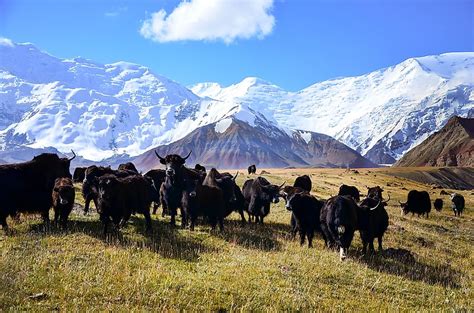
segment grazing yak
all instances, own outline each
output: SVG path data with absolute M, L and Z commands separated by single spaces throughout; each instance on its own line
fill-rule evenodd
M 150 207 L 152 200 L 152 188 L 149 180 L 140 175 L 136 175 L 119 178 L 112 174 L 107 174 L 97 178 L 98 194 L 98 211 L 104 227 L 104 236 L 107 232 L 107 228 L 111 219 L 117 228 L 123 226 L 129 219 L 132 214 L 143 214 L 145 218 L 147 232 L 152 230 L 150 211 Z
M 69 215 L 73 209 L 75 197 L 75 191 L 72 179 L 65 177 L 61 178 L 56 178 L 52 194 L 53 207 L 55 216 L 53 220 L 57 226 L 59 221 L 63 228 L 66 228 Z
M 199 164 L 196 164 L 194 168 L 196 170 L 201 172 L 206 173 L 206 168 L 203 166 Z
M 268 215 L 270 211 L 270 202 L 279 203 L 280 190 L 284 183 L 280 186 L 274 185 L 269 183 L 269 181 L 262 177 L 258 177 L 255 179 L 250 179 L 245 182 L 242 189 L 242 192 L 245 199 L 245 209 L 249 216 L 249 220 L 252 221 L 252 218 L 255 217 L 255 222 L 259 222 L 263 224 L 264 217 Z
M 369 252 L 373 253 L 375 251 L 373 243 L 374 239 L 378 238 L 378 250 L 381 251 L 383 250 L 382 242 L 384 234 L 388 227 L 389 221 L 389 217 L 385 207 L 390 198 L 386 201 L 384 201 L 380 198 L 367 197 L 359 204 L 358 217 L 358 227 L 363 245 L 363 253 L 367 253 L 367 244 L 369 247 Z
M 322 233 L 320 223 L 320 211 L 325 202 L 320 201 L 313 196 L 306 192 L 295 192 L 286 196 L 286 209 L 292 212 L 291 222 L 294 236 L 298 230 L 300 237 L 300 245 L 304 244 L 306 237 L 308 241 L 308 247 L 312 247 L 312 243 L 315 231 Z
M 399 202 L 402 210 L 402 213 L 406 215 L 411 212 L 413 216 L 416 213 L 418 216 L 426 214 L 427 219 L 428 215 L 431 210 L 431 202 L 430 197 L 428 192 L 424 191 L 411 190 L 408 194 L 406 203 Z
M 162 184 L 165 180 L 166 176 L 166 174 L 165 170 L 159 169 L 153 169 L 144 174 L 144 177 L 146 177 L 150 179 L 153 183 L 154 194 L 153 201 L 153 214 L 157 214 L 156 213 L 157 210 L 160 205 L 160 189 Z
M 443 206 L 443 204 L 444 204 L 442 199 L 438 198 L 436 199 L 435 199 L 434 203 L 433 203 L 436 210 L 436 211 L 440 212 L 442 210 Z
M 83 182 L 85 175 L 85 173 L 86 167 L 76 167 L 73 174 L 73 182 L 77 183 L 82 182 Z
M 97 178 L 107 174 L 112 174 L 117 177 L 122 178 L 130 176 L 137 175 L 137 173 L 133 171 L 125 170 L 114 170 L 110 168 L 110 166 L 105 167 L 93 165 L 86 168 L 84 180 L 82 186 L 82 194 L 85 201 L 84 209 L 84 213 L 88 213 L 90 206 L 90 202 L 93 201 L 96 208 L 98 208 L 97 197 L 98 199 L 97 182 Z
M 327 247 L 335 247 L 339 249 L 340 253 L 340 259 L 343 260 L 346 258 L 348 249 L 351 244 L 355 231 L 358 227 L 358 211 L 359 209 L 357 204 L 352 196 L 342 196 L 338 195 L 327 200 L 320 213 L 320 219 L 321 227 Z
M 139 174 L 139 172 L 136 168 L 134 164 L 132 162 L 128 162 L 119 165 L 118 168 L 119 171 L 127 171 L 136 172 L 134 173 Z
M 312 182 L 309 176 L 308 175 L 304 175 L 296 178 L 296 179 L 293 186 L 301 188 L 309 192 L 311 191 L 312 187 Z
M 456 216 L 461 216 L 462 213 L 465 207 L 465 200 L 463 196 L 459 194 L 453 193 L 451 196 L 452 208 L 455 215 Z
M 163 211 L 163 214 L 169 214 L 171 217 L 170 223 L 174 226 L 177 213 L 177 209 L 181 207 L 182 194 L 186 184 L 186 180 L 196 180 L 202 182 L 204 176 L 203 173 L 185 167 L 186 159 L 191 155 L 191 151 L 184 158 L 175 154 L 168 155 L 163 158 L 155 150 L 155 153 L 161 164 L 165 165 L 166 169 L 165 170 L 166 177 L 160 188 L 160 199 Z M 183 226 L 185 226 L 186 218 L 181 211 Z
M 13 164 L 0 165 L 0 223 L 3 229 L 7 231 L 8 227 L 6 220 L 8 216 L 17 216 L 19 212 L 24 213 L 41 213 L 44 223 L 49 223 L 49 211 L 52 205 L 52 193 L 56 179 L 62 177 L 72 178 L 69 169 L 71 160 L 77 155 L 73 152 L 73 158 L 59 158 L 57 154 L 44 153 L 35 157 L 30 161 L 21 163 Z
M 248 168 L 248 172 L 249 176 L 251 174 L 256 174 L 256 166 L 254 163 L 252 166 L 251 164 Z
M 354 186 L 349 186 L 344 184 L 340 186 L 338 194 L 340 196 L 351 196 L 355 201 L 359 202 L 360 200 L 360 193 L 358 189 Z

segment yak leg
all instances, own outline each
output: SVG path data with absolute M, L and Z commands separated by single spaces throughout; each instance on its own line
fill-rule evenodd
M 3 214 L 0 214 L 0 223 L 2 226 L 2 230 L 3 228 L 4 232 L 8 232 L 8 225 L 6 219 L 7 219 L 7 215 Z
M 372 237 L 369 241 L 369 251 L 370 253 L 374 253 L 375 251 L 373 242 L 373 238 Z
M 59 211 L 60 210 L 56 209 L 54 211 L 54 222 L 55 226 L 57 226 L 59 221 L 60 213 L 59 215 Z
M 241 221 L 243 225 L 244 224 L 247 222 L 245 218 L 243 210 L 239 210 L 239 213 L 241 217 Z
M 184 229 L 187 225 L 188 221 L 187 216 L 185 211 L 181 208 L 181 228 L 183 228 Z
M 299 236 L 300 234 L 300 246 L 304 246 L 303 245 L 305 241 L 306 234 L 305 232 L 301 230 Z
M 148 232 L 152 232 L 152 222 L 150 214 L 151 213 L 147 210 L 145 210 L 144 214 L 146 226 L 146 231 Z
M 313 246 L 312 241 L 313 243 L 314 233 L 313 231 L 309 231 L 307 232 L 308 244 L 308 248 L 312 248 Z
M 379 237 L 378 238 L 378 249 L 379 251 L 383 251 L 382 242 L 382 236 L 381 236 Z
M 48 209 L 46 212 L 41 213 L 42 218 L 45 225 L 49 225 L 50 224 L 49 211 Z
M 157 211 L 158 207 L 158 205 L 155 201 L 153 204 L 153 209 L 152 214 L 155 215 Z
M 219 230 L 222 232 L 224 229 L 224 222 L 223 222 L 224 220 L 222 216 L 219 216 L 218 218 Z
M 190 230 L 193 231 L 194 231 L 195 224 L 197 217 L 195 215 L 191 215 L 190 220 Z
M 100 218 L 103 224 L 103 235 L 106 236 L 107 232 L 108 225 L 110 222 L 110 221 L 109 217 L 102 214 L 101 214 Z
M 367 253 L 367 246 L 368 244 L 366 240 L 363 240 L 363 244 L 362 253 L 365 254 Z

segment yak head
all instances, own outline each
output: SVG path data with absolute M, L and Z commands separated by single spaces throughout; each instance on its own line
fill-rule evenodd
M 400 206 L 402 215 L 405 215 L 409 213 L 409 209 L 408 202 L 406 202 L 404 203 L 399 201 Z
M 113 195 L 115 193 L 116 187 L 118 183 L 116 176 L 107 174 L 97 178 L 97 184 L 99 199 L 105 200 L 109 200 Z
M 382 199 L 382 194 L 384 190 L 379 186 L 371 187 L 366 186 L 367 188 L 367 197 L 370 198 L 375 199 L 377 200 Z
M 155 154 L 159 160 L 161 164 L 165 165 L 166 169 L 166 175 L 169 177 L 174 177 L 180 174 L 182 169 L 183 168 L 187 158 L 189 157 L 192 151 L 189 152 L 187 156 L 184 157 L 184 158 L 178 155 L 174 154 L 167 155 L 165 158 L 161 157 L 155 150 Z
M 72 180 L 69 178 L 58 178 L 55 183 L 55 187 L 54 187 L 53 191 L 57 194 L 59 202 L 61 205 L 65 205 L 70 203 L 74 201 L 75 192 Z
M 284 181 L 280 186 L 271 184 L 265 179 L 259 176 L 256 180 L 258 184 L 262 191 L 262 195 L 261 195 L 264 200 L 269 201 L 275 203 L 275 204 L 279 202 L 280 193 L 281 189 L 285 183 Z

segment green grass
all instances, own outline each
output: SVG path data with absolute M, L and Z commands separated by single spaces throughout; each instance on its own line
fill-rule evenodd
M 276 183 L 293 182 L 296 174 L 311 173 L 314 184 L 314 195 L 325 198 L 337 193 L 338 186 L 343 182 L 361 187 L 365 185 L 380 185 L 390 192 L 393 200 L 389 204 L 390 225 L 385 237 L 386 254 L 365 257 L 360 254 L 361 242 L 357 232 L 347 260 L 340 263 L 337 252 L 325 249 L 321 238 L 317 237 L 314 248 L 301 247 L 289 237 L 289 214 L 281 203 L 273 207 L 265 225 L 240 225 L 238 215 L 234 214 L 226 221 L 224 233 L 213 232 L 206 226 L 200 226 L 194 231 L 169 228 L 169 219 L 153 216 L 154 235 L 146 236 L 143 217 L 133 218 L 127 227 L 117 234 L 103 238 L 97 215 L 84 216 L 78 212 L 74 213 L 67 232 L 55 229 L 45 230 L 38 216 L 22 216 L 20 224 L 9 221 L 13 231 L 13 235 L 5 236 L 0 230 L 0 290 L 0 310 L 80 310 L 220 310 L 268 311 L 283 310 L 308 310 L 312 309 L 372 311 L 386 309 L 413 310 L 474 310 L 473 284 L 474 262 L 472 245 L 474 241 L 474 224 L 473 219 L 474 197 L 471 191 L 462 192 L 467 201 L 467 211 L 462 218 L 455 218 L 449 208 L 445 207 L 441 213 L 433 212 L 429 219 L 400 215 L 397 200 L 403 200 L 407 192 L 401 188 L 429 190 L 433 199 L 439 196 L 439 189 L 404 179 L 392 177 L 375 170 L 359 170 L 359 174 L 327 169 L 289 170 L 269 170 L 268 180 Z M 247 176 L 241 175 L 237 181 L 241 185 Z M 83 200 L 78 192 L 76 201 L 82 204 Z

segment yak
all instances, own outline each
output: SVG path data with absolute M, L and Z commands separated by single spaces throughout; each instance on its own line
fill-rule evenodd
M 193 230 L 197 219 L 200 216 L 205 217 L 209 222 L 212 228 L 215 229 L 217 224 L 222 232 L 224 226 L 223 222 L 225 211 L 230 201 L 235 201 L 234 191 L 231 178 L 227 177 L 218 177 L 217 169 L 212 168 L 201 185 L 198 180 L 186 180 L 181 202 L 182 208 L 182 214 L 186 225 L 188 217 L 190 221 L 190 229 Z
M 360 193 L 358 189 L 354 186 L 349 186 L 344 184 L 340 186 L 338 194 L 340 196 L 351 196 L 355 201 L 359 202 L 360 200 Z
M 84 180 L 82 186 L 82 194 L 85 201 L 84 209 L 84 213 L 88 213 L 90 206 L 90 202 L 93 201 L 96 208 L 98 208 L 97 197 L 98 199 L 97 182 L 98 182 L 97 178 L 107 174 L 111 174 L 117 176 L 115 177 L 124 178 L 130 176 L 138 175 L 136 172 L 127 170 L 114 170 L 109 166 L 106 167 L 93 165 L 86 168 Z
M 206 173 L 206 168 L 203 166 L 199 164 L 196 164 L 194 168 L 196 170 L 201 172 Z
M 363 253 L 367 253 L 367 245 L 369 246 L 369 250 L 372 254 L 375 251 L 373 241 L 376 237 L 378 240 L 378 247 L 379 251 L 383 250 L 382 242 L 384 234 L 388 227 L 389 221 L 389 217 L 385 207 L 390 198 L 386 201 L 382 201 L 382 198 L 367 197 L 359 204 L 358 217 L 358 227 L 363 245 Z
M 357 204 L 352 196 L 342 196 L 338 195 L 327 200 L 320 212 L 320 224 L 324 239 L 327 247 L 335 247 L 339 249 L 340 255 L 340 259 L 343 260 L 346 258 L 348 249 L 351 244 L 355 231 L 358 227 L 358 208 Z
M 83 181 L 84 180 L 86 167 L 76 167 L 73 174 L 73 182 L 78 183 Z
M 254 163 L 252 166 L 251 164 L 248 168 L 248 172 L 249 176 L 251 174 L 256 174 L 256 166 Z
M 56 179 L 62 177 L 72 178 L 69 169 L 71 160 L 75 158 L 75 154 L 73 150 L 73 158 L 60 158 L 57 154 L 45 153 L 36 156 L 30 161 L 21 163 L 0 165 L 0 200 L 0 223 L 5 231 L 9 229 L 6 220 L 8 216 L 17 216 L 19 212 L 24 213 L 41 213 L 44 223 L 49 224 L 49 211 L 52 205 L 52 193 Z
M 242 191 L 245 201 L 245 209 L 249 215 L 249 220 L 252 221 L 253 216 L 255 219 L 255 223 L 260 222 L 260 224 L 263 224 L 264 217 L 266 217 L 270 212 L 270 202 L 278 203 L 279 201 L 280 192 L 281 188 L 285 183 L 279 186 L 271 184 L 269 181 L 262 177 L 258 177 L 255 179 L 250 179 L 245 182 L 243 186 Z
M 295 181 L 293 186 L 301 188 L 309 192 L 311 191 L 312 187 L 312 182 L 309 176 L 307 175 L 303 175 L 298 177 L 297 177 Z
M 139 172 L 136 168 L 134 164 L 132 162 L 129 162 L 121 164 L 118 166 L 118 170 L 127 171 L 136 172 L 134 173 L 139 174 Z
M 426 214 L 427 219 L 428 215 L 431 210 L 431 202 L 430 197 L 428 192 L 424 191 L 411 190 L 408 194 L 406 203 L 399 202 L 402 210 L 402 214 L 407 214 L 411 212 L 413 216 L 416 213 L 418 216 Z
M 461 216 L 462 213 L 465 207 L 465 200 L 463 196 L 459 194 L 453 193 L 451 196 L 452 208 L 455 215 L 456 216 Z
M 63 228 L 66 228 L 69 215 L 73 209 L 75 197 L 75 191 L 72 179 L 65 177 L 56 179 L 52 194 L 53 206 L 55 216 L 54 219 L 55 224 L 58 225 L 59 221 Z
M 165 180 L 166 176 L 165 170 L 159 169 L 153 169 L 144 174 L 144 177 L 146 177 L 153 181 L 153 186 L 154 191 L 153 204 L 153 214 L 157 214 L 156 213 L 157 210 L 160 205 L 160 189 L 162 184 Z
M 104 236 L 107 232 L 108 224 L 112 221 L 117 228 L 123 226 L 129 219 L 132 214 L 143 214 L 145 218 L 147 232 L 152 230 L 150 211 L 150 207 L 152 200 L 150 181 L 140 175 L 136 175 L 119 178 L 112 174 L 107 174 L 97 178 L 98 194 L 98 210 L 100 215 L 100 219 L 104 227 Z
M 294 235 L 297 230 L 300 236 L 300 245 L 304 244 L 306 237 L 308 241 L 308 248 L 312 247 L 312 243 L 315 231 L 322 233 L 319 218 L 320 220 L 320 211 L 324 203 L 325 202 L 320 201 L 313 196 L 306 192 L 295 192 L 287 196 L 285 208 L 293 213 L 291 220 Z
M 442 210 L 443 206 L 443 204 L 444 204 L 442 199 L 438 198 L 436 199 L 435 200 L 433 204 L 436 210 L 436 211 L 440 212 Z
M 166 177 L 160 188 L 160 199 L 163 211 L 163 214 L 169 214 L 171 217 L 170 223 L 174 226 L 178 208 L 181 207 L 182 194 L 186 186 L 186 180 L 194 180 L 203 182 L 203 173 L 185 167 L 186 159 L 191 155 L 191 151 L 184 158 L 178 155 L 174 154 L 167 155 L 166 157 L 161 157 L 155 150 L 155 153 L 161 164 L 165 165 L 166 169 L 165 170 Z M 182 227 L 185 226 L 186 218 L 182 209 Z

